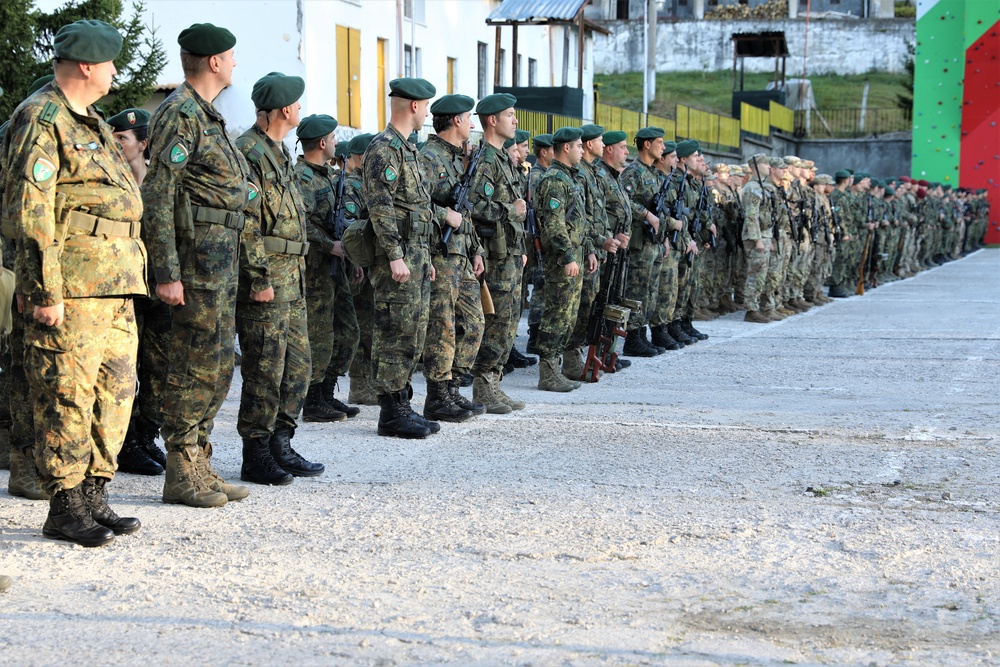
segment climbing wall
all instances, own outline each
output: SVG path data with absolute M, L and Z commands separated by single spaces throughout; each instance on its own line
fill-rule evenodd
M 918 0 L 915 61 L 912 177 L 970 188 L 988 188 L 991 205 L 991 221 L 987 238 L 989 243 L 1000 243 L 1000 230 L 997 219 L 1000 208 L 1000 61 L 998 57 L 998 34 L 1000 30 L 1000 3 L 989 0 Z

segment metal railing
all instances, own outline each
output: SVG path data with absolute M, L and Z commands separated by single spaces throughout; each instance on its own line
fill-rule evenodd
M 859 108 L 837 108 L 795 112 L 795 136 L 818 138 L 854 138 L 903 131 L 910 131 L 912 127 L 912 110 L 896 108 L 871 108 L 863 110 Z

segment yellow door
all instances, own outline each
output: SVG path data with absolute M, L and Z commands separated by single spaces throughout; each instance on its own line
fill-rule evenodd
M 377 100 L 378 124 L 377 128 L 381 130 L 385 128 L 387 124 L 386 113 L 386 65 L 387 39 L 378 39 L 377 56 L 377 89 L 376 94 Z
M 360 127 L 360 105 L 361 101 L 360 80 L 360 34 L 358 30 L 336 25 L 337 55 L 337 119 L 343 125 L 355 128 Z

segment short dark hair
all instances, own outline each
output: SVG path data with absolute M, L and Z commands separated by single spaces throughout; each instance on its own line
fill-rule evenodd
M 432 120 L 434 132 L 438 134 L 452 126 L 452 119 L 456 117 L 455 113 L 448 115 L 433 115 L 433 120 Z
M 542 151 L 548 149 L 555 149 L 551 146 L 545 146 L 537 143 L 534 145 L 534 149 L 533 153 L 536 157 L 540 156 Z
M 325 137 L 318 137 L 316 138 L 304 139 L 300 139 L 301 147 L 302 145 L 303 152 L 308 152 L 316 150 L 319 148 L 319 144 L 321 140 L 325 139 Z
M 208 68 L 208 61 L 210 56 L 203 56 L 181 52 L 181 60 L 182 70 L 185 77 L 195 76 L 204 73 Z
M 644 150 L 645 145 L 654 141 L 653 139 L 635 137 L 635 144 L 638 151 Z

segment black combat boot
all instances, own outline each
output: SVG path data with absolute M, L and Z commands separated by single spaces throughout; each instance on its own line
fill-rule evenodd
M 652 357 L 657 356 L 656 349 L 647 344 L 641 336 L 639 329 L 635 329 L 628 332 L 623 348 L 623 354 L 630 356 L 643 357 Z
M 379 396 L 380 413 L 378 421 L 378 435 L 415 439 L 424 438 L 431 434 L 430 428 L 425 425 L 425 421 L 410 409 L 407 388 L 403 390 Z
M 88 477 L 82 484 L 83 494 L 92 517 L 96 523 L 112 530 L 115 535 L 132 534 L 139 530 L 141 524 L 138 518 L 119 517 L 112 508 L 108 505 L 107 478 L 101 477 Z
M 43 537 L 73 542 L 85 547 L 94 547 L 106 545 L 114 540 L 114 534 L 111 529 L 97 524 L 92 516 L 83 493 L 82 484 L 70 489 L 64 489 L 57 492 L 51 497 L 49 513 L 42 529 Z
M 308 422 L 334 422 L 345 421 L 349 418 L 346 413 L 332 406 L 324 399 L 322 386 L 319 383 L 310 385 L 307 394 L 303 408 L 302 417 L 303 421 Z
M 294 477 L 279 466 L 270 453 L 269 437 L 243 438 L 243 461 L 241 469 L 241 480 L 264 485 L 288 485 L 294 481 Z
M 361 410 L 355 406 L 348 405 L 336 398 L 335 394 L 338 384 L 338 379 L 325 378 L 322 383 L 322 393 L 326 403 L 335 409 L 346 414 L 348 418 L 352 418 L 360 414 Z
M 166 453 L 156 444 L 156 440 L 159 434 L 159 426 L 150 422 L 139 416 L 137 424 L 139 439 L 142 447 L 149 457 L 165 468 L 166 466 Z
M 120 451 L 117 456 L 118 471 L 126 473 L 151 476 L 164 475 L 164 467 L 150 456 L 143 444 L 136 419 L 133 419 L 130 423 Z
M 672 338 L 667 330 L 666 325 L 661 324 L 654 326 L 650 325 L 651 335 L 651 343 L 656 346 L 664 348 L 672 351 L 682 349 L 684 345 Z
M 829 288 L 829 296 L 832 298 L 848 298 L 850 295 L 842 286 L 838 285 L 834 285 Z
M 537 347 L 537 340 L 539 324 L 528 324 L 528 339 L 526 347 L 526 353 L 530 355 L 531 354 L 538 355 L 539 353 Z
M 455 404 L 461 408 L 471 412 L 473 416 L 478 416 L 486 413 L 486 406 L 482 404 L 473 402 L 465 397 L 460 393 L 461 380 L 453 376 L 453 379 L 447 382 L 448 390 Z
M 299 477 L 311 477 L 321 475 L 325 470 L 325 465 L 308 461 L 293 449 L 290 443 L 293 436 L 293 429 L 286 426 L 277 426 L 269 439 L 269 450 L 272 457 L 280 468 L 291 475 Z
M 675 320 L 667 326 L 668 333 L 676 340 L 686 345 L 690 345 L 698 341 L 686 333 L 682 327 L 680 320 Z
M 662 347 L 651 342 L 647 335 L 647 330 L 645 326 L 644 326 L 639 329 L 639 334 L 642 340 L 646 345 L 655 350 L 658 355 L 665 353 L 666 349 L 665 347 Z
M 471 411 L 463 408 L 456 404 L 446 382 L 437 382 L 427 379 L 427 396 L 425 402 L 423 415 L 426 419 L 457 423 L 465 421 L 474 415 Z
M 517 368 L 526 368 L 538 363 L 536 358 L 526 356 L 517 350 L 516 346 L 512 346 L 508 356 L 508 363 Z
M 403 391 L 406 399 L 406 408 L 413 414 L 415 419 L 420 423 L 424 424 L 431 432 L 433 434 L 440 432 L 441 427 L 437 421 L 429 420 L 419 413 L 416 413 L 412 408 L 410 402 L 412 399 L 414 394 L 412 386 L 409 383 Z
M 709 336 L 699 331 L 693 326 L 690 318 L 682 318 L 681 323 L 681 327 L 688 335 L 700 341 L 707 340 Z

